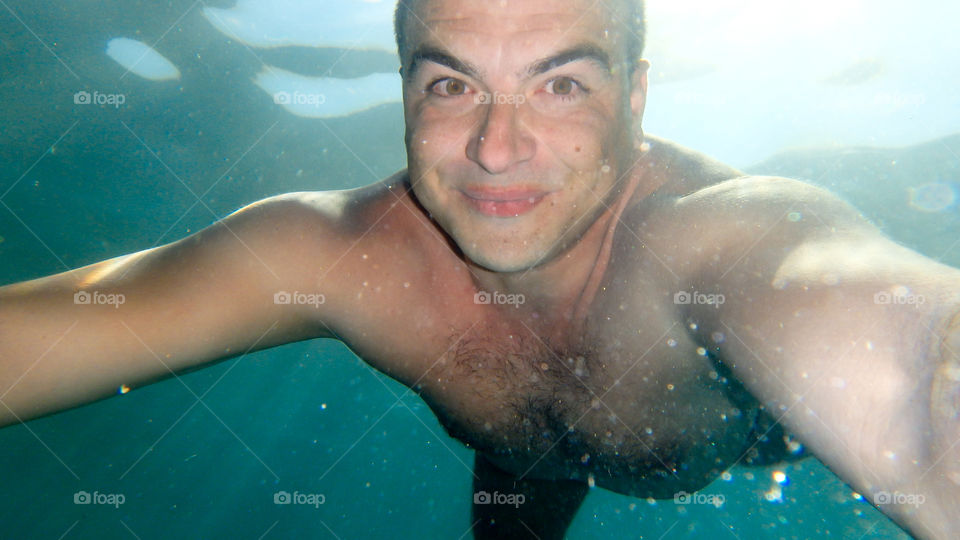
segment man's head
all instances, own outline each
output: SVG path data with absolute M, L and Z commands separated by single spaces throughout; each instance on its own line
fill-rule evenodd
M 471 261 L 496 272 L 521 271 L 552 260 L 574 244 L 611 202 L 636 158 L 637 134 L 645 102 L 647 64 L 639 58 L 643 43 L 642 7 L 631 0 L 509 0 L 482 2 L 463 0 L 402 0 L 397 11 L 397 31 L 404 83 L 404 100 L 409 173 L 416 197 Z
M 642 58 L 643 51 L 645 44 L 646 30 L 644 12 L 644 0 L 611 0 L 605 3 L 611 4 L 617 24 L 625 26 L 628 30 L 626 38 L 627 59 L 633 59 L 630 69 L 635 69 L 638 65 L 636 61 Z M 406 31 L 413 7 L 419 0 L 399 0 L 395 9 L 394 25 L 395 35 L 400 58 L 403 62 L 409 52 Z

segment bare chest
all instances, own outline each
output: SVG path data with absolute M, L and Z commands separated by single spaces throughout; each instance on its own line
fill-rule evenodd
M 555 344 L 527 325 L 476 329 L 456 337 L 424 376 L 417 388 L 450 434 L 514 474 L 539 478 L 569 478 L 591 481 L 617 491 L 643 496 L 668 496 L 678 489 L 701 485 L 716 475 L 742 448 L 753 421 L 754 409 L 732 395 L 721 369 L 681 333 L 652 323 L 648 329 L 628 335 L 613 321 L 602 328 Z

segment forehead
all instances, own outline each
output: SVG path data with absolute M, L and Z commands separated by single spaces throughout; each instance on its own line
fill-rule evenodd
M 411 51 L 425 45 L 442 49 L 450 49 L 456 54 L 474 54 L 484 51 L 496 55 L 502 60 L 507 56 L 534 55 L 545 55 L 575 43 L 591 43 L 610 53 L 611 58 L 620 59 L 619 47 L 626 29 L 607 5 L 611 1 L 578 0 L 420 0 L 412 3 L 405 27 L 406 49 Z

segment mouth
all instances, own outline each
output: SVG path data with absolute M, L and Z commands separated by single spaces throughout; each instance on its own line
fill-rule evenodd
M 530 212 L 539 205 L 549 193 L 541 190 L 512 188 L 510 189 L 472 188 L 460 190 L 468 204 L 475 210 L 484 215 L 503 218 L 520 216 Z

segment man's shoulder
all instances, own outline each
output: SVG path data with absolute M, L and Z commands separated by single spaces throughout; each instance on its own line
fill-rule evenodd
M 397 205 L 410 206 L 410 200 L 404 180 L 406 172 L 401 172 L 380 182 L 357 188 L 340 190 L 288 192 L 265 198 L 248 205 L 234 213 L 228 218 L 255 220 L 260 225 L 288 229 L 323 229 L 326 233 L 347 238 L 357 231 L 361 234 L 369 233 L 377 223 L 390 222 L 389 216 Z
M 766 230 L 776 223 L 786 220 L 808 228 L 857 228 L 870 226 L 854 208 L 830 191 L 800 180 L 771 176 L 739 176 L 714 183 L 682 196 L 664 197 L 654 203 L 644 224 L 665 227 L 676 233 L 682 234 L 686 232 L 717 237 L 728 233 L 730 228 L 751 228 L 758 231 Z
M 644 150 L 637 164 L 645 170 L 645 182 L 656 187 L 656 195 L 663 197 L 674 197 L 687 195 L 703 188 L 729 179 L 744 176 L 741 171 L 707 155 L 672 141 L 647 134 L 644 139 Z
M 786 219 L 799 223 L 806 223 L 812 226 L 831 225 L 864 225 L 865 221 L 852 207 L 835 194 L 825 189 L 800 180 L 773 176 L 740 176 L 715 183 L 675 199 L 664 210 L 674 213 L 678 219 L 691 220 L 696 223 L 721 224 L 726 221 L 751 222 L 757 225 L 770 224 Z
M 738 169 L 700 152 L 663 138 L 647 135 L 645 139 L 645 152 L 639 164 L 646 169 L 649 183 L 657 186 L 652 198 L 657 207 L 666 201 L 689 206 L 698 204 L 735 203 L 739 205 L 756 204 L 763 210 L 765 204 L 774 200 L 795 202 L 816 200 L 825 201 L 839 199 L 828 191 L 799 180 L 781 177 L 745 174 Z
M 254 210 L 269 211 L 284 215 L 291 211 L 296 216 L 306 219 L 313 218 L 333 221 L 356 217 L 358 212 L 384 201 L 388 203 L 402 198 L 406 195 L 405 170 L 381 181 L 357 188 L 338 190 L 288 192 L 265 198 L 247 206 L 242 211 Z
M 735 258 L 755 248 L 761 243 L 775 245 L 784 251 L 816 236 L 835 234 L 844 231 L 866 233 L 873 228 L 856 210 L 828 190 L 794 179 L 766 176 L 739 176 L 713 183 L 685 195 L 659 195 L 635 207 L 624 216 L 624 224 L 632 230 L 632 235 L 620 235 L 627 243 L 640 243 L 657 261 L 668 266 L 674 278 L 731 257 Z

